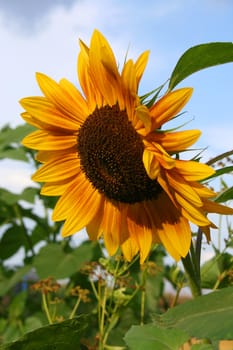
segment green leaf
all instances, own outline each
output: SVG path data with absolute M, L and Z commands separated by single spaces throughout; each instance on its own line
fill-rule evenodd
M 22 193 L 18 194 L 16 194 L 8 190 L 1 188 L 0 189 L 0 201 L 1 201 L 6 204 L 11 206 L 16 203 L 20 200 L 23 200 L 33 204 L 35 199 L 35 197 L 38 193 L 38 189 L 34 187 L 28 187 L 23 190 Z
M 207 181 L 213 178 L 215 178 L 219 176 L 233 172 L 233 166 L 226 166 L 228 167 L 221 168 L 216 170 L 214 174 L 206 178 L 205 181 Z
M 167 328 L 172 328 L 181 329 L 186 332 L 191 336 L 201 339 L 206 338 L 213 340 L 229 339 L 233 339 L 233 287 L 228 287 L 197 298 L 175 307 L 165 313 L 157 318 L 156 323 L 162 327 Z
M 190 338 L 183 331 L 176 329 L 163 329 L 159 328 L 152 324 L 148 324 L 144 326 L 132 326 L 126 334 L 125 339 L 126 344 L 128 345 L 130 350 L 143 350 L 147 349 L 166 350 L 177 350 Z
M 65 278 L 70 276 L 81 268 L 81 267 L 85 262 L 89 262 L 92 258 L 93 254 L 93 248 L 95 244 L 91 244 L 89 243 L 84 243 L 76 249 L 70 253 L 64 252 L 62 246 L 59 244 L 49 244 L 42 248 L 39 252 L 34 261 L 34 265 L 40 278 L 42 279 L 51 276 L 56 279 Z
M 24 326 L 24 328 L 26 332 L 30 332 L 34 330 L 34 329 L 41 328 L 43 325 L 40 319 L 41 318 L 39 318 L 35 316 L 31 316 L 27 318 L 26 318 Z
M 11 227 L 5 231 L 0 241 L 0 258 L 3 260 L 7 259 L 16 253 L 22 247 L 20 246 L 24 246 L 25 240 L 24 230 L 21 226 L 13 225 L 15 226 Z
M 202 288 L 212 289 L 215 285 L 216 281 L 217 281 L 220 274 L 220 270 L 218 262 L 216 257 L 213 257 L 213 258 L 205 262 L 201 268 L 201 284 Z
M 28 156 L 27 158 L 26 153 L 24 149 L 22 148 L 12 148 L 14 149 L 0 150 L 0 159 L 5 159 L 7 158 L 15 160 L 23 161 L 27 162 L 28 160 Z
M 214 349 L 213 345 L 209 344 L 194 344 L 196 345 L 192 345 L 191 350 L 214 350 Z
M 221 203 L 225 202 L 229 200 L 232 200 L 233 198 L 233 187 L 229 188 L 228 187 L 225 191 L 220 194 L 219 194 L 215 200 L 216 202 Z
M 56 324 L 40 328 L 28 333 L 21 339 L 9 344 L 3 345 L 0 349 L 3 350 L 34 350 L 32 349 L 41 350 L 76 350 L 80 348 L 80 341 L 87 326 L 87 317 L 83 315 L 82 316 Z
M 14 129 L 8 126 L 6 126 L 1 129 L 0 136 L 0 150 L 2 147 L 2 149 L 10 144 L 20 143 L 23 137 L 25 136 L 34 130 L 36 129 L 28 124 L 23 124 L 25 125 L 20 125 L 15 128 Z
M 233 62 L 233 43 L 229 42 L 213 42 L 199 45 L 192 47 L 185 52 L 178 61 L 171 75 L 169 86 L 169 90 L 171 90 L 179 83 L 187 77 L 192 74 L 203 69 L 213 66 L 226 63 Z
M 2 341 L 5 343 L 14 341 L 22 335 L 22 333 L 19 326 L 18 321 L 19 320 L 13 320 L 12 322 L 8 323 L 7 327 L 4 329 L 4 333 L 2 335 Z M 3 345 L 2 347 L 0 344 L 0 350 L 4 350 L 5 349 Z
M 216 283 L 218 284 L 218 288 L 221 288 L 229 286 L 229 277 L 231 272 L 233 268 L 233 262 L 232 255 L 228 253 L 222 253 L 220 254 L 216 253 L 216 255 L 211 259 L 207 261 L 202 265 L 201 270 L 201 284 L 202 288 L 206 288 L 211 289 L 215 287 L 216 289 Z
M 0 201 L 7 204 L 8 205 L 12 205 L 16 203 L 19 199 L 19 195 L 17 194 L 15 194 L 5 189 L 1 188 L 0 189 Z
M 27 292 L 25 291 L 21 291 L 23 292 L 18 293 L 13 299 L 9 307 L 9 318 L 16 318 L 20 317 L 20 316 L 23 312 L 25 305 L 27 296 Z
M 20 195 L 19 194 L 19 199 L 22 200 L 26 201 L 33 204 L 35 201 L 35 197 L 38 193 L 38 189 L 33 187 L 27 187 L 27 189 L 26 187 Z
M 5 294 L 13 287 L 22 280 L 25 275 L 31 270 L 31 266 L 27 265 L 24 266 L 20 268 L 15 272 L 13 274 L 10 278 L 5 278 L 7 277 L 0 276 L 0 296 L 2 296 Z

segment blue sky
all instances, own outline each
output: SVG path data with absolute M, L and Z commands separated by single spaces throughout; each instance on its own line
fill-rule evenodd
M 19 99 L 25 96 L 41 94 L 35 82 L 35 71 L 41 71 L 58 80 L 63 77 L 68 78 L 78 86 L 76 71 L 76 62 L 79 49 L 78 44 L 78 37 L 89 43 L 93 29 L 97 28 L 106 36 L 115 51 L 118 60 L 121 64 L 129 47 L 128 57 L 136 58 L 143 50 L 150 49 L 150 59 L 140 87 L 140 93 L 144 94 L 158 86 L 168 79 L 177 61 L 184 51 L 197 44 L 216 41 L 232 41 L 233 35 L 233 4 L 232 0 L 168 0 L 151 0 L 142 2 L 137 0 L 42 0 L 38 1 L 26 0 L 0 0 L 0 44 L 2 49 L 0 58 L 1 94 L 1 112 L 0 127 L 8 123 L 14 126 L 23 123 L 20 117 L 21 108 L 18 103 Z M 188 112 L 180 123 L 194 119 L 186 128 L 197 128 L 202 130 L 202 136 L 197 145 L 202 148 L 209 147 L 204 155 L 206 159 L 232 148 L 232 92 L 233 64 L 231 63 L 196 73 L 178 85 L 195 87 L 193 96 L 186 108 Z M 18 189 L 19 184 L 24 185 L 28 183 L 30 170 L 25 168 L 20 169 L 17 178 L 12 174 L 12 167 L 16 166 L 9 163 L 2 163 L 5 167 L 1 173 L 1 183 Z

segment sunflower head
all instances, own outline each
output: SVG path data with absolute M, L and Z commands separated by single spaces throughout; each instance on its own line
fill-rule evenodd
M 34 181 L 44 182 L 41 194 L 60 197 L 53 212 L 53 220 L 65 220 L 62 232 L 62 236 L 69 236 L 85 228 L 91 240 L 103 237 L 107 250 L 111 256 L 120 248 L 128 262 L 139 252 L 141 263 L 146 259 L 153 243 L 162 243 L 171 255 L 177 260 L 181 257 L 185 257 L 190 247 L 191 237 L 189 221 L 201 227 L 209 240 L 209 228 L 214 227 L 205 214 L 209 212 L 232 214 L 233 210 L 215 203 L 209 199 L 215 196 L 214 192 L 200 184 L 200 180 L 212 175 L 214 171 L 206 165 L 193 161 L 182 160 L 176 155 L 191 146 L 200 136 L 200 130 L 176 131 L 164 131 L 163 126 L 180 112 L 191 96 L 192 88 L 183 88 L 167 93 L 151 106 L 144 105 L 138 95 L 139 84 L 148 60 L 149 50 L 142 53 L 135 62 L 128 58 L 120 72 L 110 45 L 101 33 L 95 29 L 89 47 L 80 40 L 80 51 L 78 59 L 78 76 L 82 92 L 64 78 L 58 83 L 43 74 L 37 74 L 37 81 L 42 92 L 42 97 L 24 97 L 20 102 L 25 111 L 22 115 L 25 121 L 39 129 L 24 138 L 23 145 L 38 151 L 37 158 L 43 164 L 33 176 Z

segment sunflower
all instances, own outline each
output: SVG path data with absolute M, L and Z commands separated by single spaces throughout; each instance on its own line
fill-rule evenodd
M 142 103 L 138 94 L 138 86 L 148 61 L 149 51 L 143 52 L 135 62 L 131 59 L 126 60 L 120 73 L 113 51 L 105 38 L 99 31 L 94 30 L 89 47 L 80 39 L 80 51 L 78 59 L 78 75 L 83 94 L 64 78 L 58 83 L 42 73 L 36 75 L 39 86 L 44 96 L 23 98 L 20 102 L 25 111 L 22 115 L 25 121 L 39 129 L 24 138 L 23 145 L 38 151 L 37 158 L 43 164 L 33 176 L 33 180 L 44 183 L 41 194 L 51 196 L 60 196 L 53 212 L 53 221 L 65 221 L 62 231 L 64 237 L 74 234 L 84 228 L 92 241 L 103 237 L 108 253 L 113 256 L 120 247 L 126 260 L 130 261 L 139 252 L 141 263 L 147 258 L 153 243 L 162 243 L 173 258 L 177 260 L 186 256 L 190 248 L 191 236 L 190 221 L 203 229 L 209 241 L 210 237 L 210 228 L 216 226 L 206 217 L 208 212 L 232 214 L 233 209 L 215 203 L 211 200 L 216 194 L 208 188 L 200 184 L 200 180 L 212 175 L 215 171 L 208 166 L 195 161 L 181 160 L 177 155 L 192 145 L 200 135 L 200 130 L 176 131 L 163 131 L 162 126 L 177 115 L 190 98 L 192 93 L 192 88 L 183 88 L 167 93 L 150 107 Z

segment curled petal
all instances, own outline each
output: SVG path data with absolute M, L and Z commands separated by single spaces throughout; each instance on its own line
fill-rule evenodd
M 144 149 L 143 156 L 143 163 L 148 176 L 153 180 L 157 178 L 160 170 L 160 165 L 157 159 L 155 154 L 147 149 Z
M 215 172 L 210 166 L 195 161 L 177 160 L 176 163 L 176 168 L 181 175 L 188 181 L 197 181 L 202 180 L 214 174 Z
M 150 113 L 152 118 L 152 122 L 151 131 L 158 129 L 162 126 L 161 125 L 170 120 L 178 114 L 188 101 L 190 98 L 192 94 L 193 90 L 192 88 L 182 88 L 169 93 L 164 96 L 150 108 Z
M 182 151 L 186 149 L 192 145 L 197 141 L 201 134 L 202 133 L 198 130 L 186 130 L 188 131 L 167 132 L 159 132 L 151 133 L 150 137 L 151 137 L 153 141 L 158 143 L 165 149 L 169 152 L 173 152 L 175 153 L 179 151 Z

